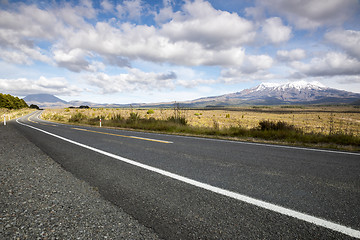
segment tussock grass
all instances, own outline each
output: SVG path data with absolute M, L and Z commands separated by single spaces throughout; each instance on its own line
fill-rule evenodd
M 24 116 L 36 110 L 36 109 L 25 108 L 19 109 L 12 109 L 0 108 L 0 122 L 3 122 L 4 118 L 4 114 L 6 117 L 7 122 L 9 118 L 12 119 L 18 118 L 19 117 Z
M 155 109 L 122 109 L 70 109 L 46 110 L 41 117 L 45 119 L 78 124 L 99 125 L 100 118 L 104 127 L 129 128 L 138 130 L 157 131 L 168 133 L 183 134 L 224 138 L 232 138 L 245 140 L 266 141 L 296 145 L 304 145 L 308 146 L 319 145 L 323 147 L 349 149 L 360 151 L 360 113 L 354 108 L 327 108 L 303 109 L 306 107 L 294 108 L 270 108 L 252 108 L 247 111 L 240 109 L 239 111 L 213 110 Z
M 166 120 L 158 120 L 154 118 L 142 118 L 136 113 L 131 112 L 128 118 L 125 118 L 120 115 L 115 115 L 110 119 L 101 121 L 104 126 L 126 128 L 146 130 L 176 133 L 184 133 L 196 135 L 200 135 L 226 137 L 254 138 L 267 140 L 270 141 L 279 141 L 291 143 L 317 144 L 319 143 L 360 146 L 360 138 L 349 134 L 338 133 L 329 135 L 326 135 L 318 133 L 306 133 L 292 125 L 282 121 L 272 121 L 268 120 L 260 121 L 258 126 L 250 129 L 239 127 L 219 128 L 216 124 L 212 127 L 189 126 L 185 118 L 183 117 L 170 117 Z M 105 119 L 105 116 L 98 116 L 94 118 L 87 118 L 83 113 L 76 113 L 69 118 L 69 123 L 80 123 L 90 125 L 98 125 L 100 118 Z

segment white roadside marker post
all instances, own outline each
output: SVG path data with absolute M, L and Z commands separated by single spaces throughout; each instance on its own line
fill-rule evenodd
M 4 125 L 6 125 L 6 115 L 4 113 Z
M 101 126 L 101 118 L 100 120 L 100 128 Z

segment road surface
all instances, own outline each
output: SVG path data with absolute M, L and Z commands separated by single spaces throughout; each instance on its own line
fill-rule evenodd
M 210 139 L 138 132 L 92 127 L 77 126 L 60 124 L 44 121 L 39 118 L 41 110 L 12 122 L 29 139 L 72 174 L 98 188 L 103 197 L 124 210 L 146 226 L 151 228 L 164 239 L 343 239 L 360 238 L 360 154 L 341 152 Z

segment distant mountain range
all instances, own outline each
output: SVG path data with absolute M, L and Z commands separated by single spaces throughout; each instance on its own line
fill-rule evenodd
M 296 81 L 284 84 L 267 83 L 263 83 L 253 88 L 234 93 L 227 94 L 219 96 L 207 97 L 189 101 L 179 102 L 182 107 L 222 107 L 229 106 L 252 105 L 286 105 L 321 104 L 360 104 L 360 94 L 346 91 L 329 88 L 317 82 Z M 41 107 L 64 107 L 85 105 L 93 107 L 129 107 L 131 104 L 99 104 L 88 102 L 75 101 L 67 102 L 49 94 L 36 94 L 25 97 L 24 100 L 29 104 L 35 104 Z M 170 107 L 174 105 L 173 101 L 168 103 L 159 103 L 147 104 L 135 103 L 131 105 L 134 107 Z
M 114 104 L 99 104 L 90 102 L 82 101 L 72 101 L 68 102 L 61 99 L 53 95 L 49 94 L 31 94 L 23 98 L 28 105 L 33 104 L 37 105 L 41 108 L 62 108 L 74 106 L 75 107 L 83 106 L 100 107 L 123 107 L 126 105 Z
M 360 94 L 329 88 L 317 82 L 296 81 L 284 84 L 268 83 L 263 83 L 253 88 L 244 90 L 239 92 L 222 95 L 220 96 L 208 97 L 186 102 L 190 106 L 204 107 L 209 106 L 226 106 L 249 105 L 284 105 L 307 104 L 351 104 L 360 100 Z

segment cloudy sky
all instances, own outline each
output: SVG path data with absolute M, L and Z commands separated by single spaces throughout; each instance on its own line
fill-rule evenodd
M 130 0 L 22 1 L 0 0 L 0 92 L 20 96 L 37 93 L 53 94 L 65 100 L 83 100 L 101 103 L 119 103 L 179 101 L 234 92 L 253 87 L 263 82 L 317 81 L 327 86 L 360 93 L 360 0 L 172 0 Z

